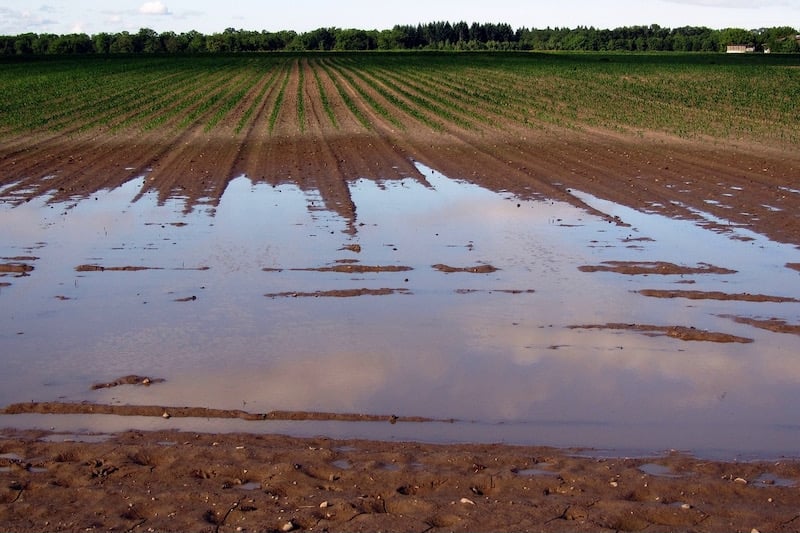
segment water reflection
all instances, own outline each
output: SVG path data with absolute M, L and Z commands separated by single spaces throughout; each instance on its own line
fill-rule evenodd
M 185 212 L 180 204 L 145 194 L 135 202 L 145 177 L 69 207 L 35 202 L 0 209 L 4 237 L 0 257 L 16 257 L 36 248 L 36 267 L 27 278 L 11 278 L 1 293 L 0 343 L 5 371 L 0 379 L 0 403 L 53 400 L 204 406 L 261 412 L 280 409 L 415 415 L 466 420 L 497 440 L 578 446 L 616 445 L 731 449 L 732 434 L 741 450 L 792 451 L 799 419 L 793 406 L 800 396 L 800 337 L 742 325 L 725 316 L 776 317 L 796 324 L 800 304 L 651 298 L 633 292 L 642 289 L 690 289 L 800 298 L 797 273 L 783 265 L 800 261 L 798 250 L 749 234 L 747 241 L 575 193 L 590 206 L 629 224 L 618 226 L 561 202 L 525 201 L 450 179 L 419 165 L 419 177 L 380 182 L 364 179 L 351 184 L 350 195 L 358 213 L 357 231 L 349 231 L 352 220 L 319 208 L 319 198 L 294 186 L 254 184 L 244 177 L 231 181 L 213 213 Z M 736 274 L 630 276 L 609 272 L 582 273 L 577 267 L 606 261 L 666 261 L 684 265 L 707 263 L 735 270 Z M 615 329 L 572 329 L 572 325 L 609 323 L 696 327 L 754 339 L 752 345 L 691 342 Z M 144 374 L 168 380 L 159 385 L 90 391 L 91 384 L 128 374 Z M 266 294 L 396 288 L 405 292 L 381 296 L 269 298 Z M 159 270 L 77 272 L 82 263 L 110 267 L 143 266 Z M 432 267 L 440 263 L 459 269 L 491 264 L 497 271 L 445 273 Z M 349 272 L 325 267 L 345 264 L 412 268 Z M 741 440 L 740 432 L 767 438 Z M 440 429 L 444 439 L 460 432 Z

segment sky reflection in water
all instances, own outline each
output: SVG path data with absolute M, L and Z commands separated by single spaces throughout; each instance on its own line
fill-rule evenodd
M 0 402 L 63 400 L 242 408 L 256 412 L 284 409 L 429 416 L 479 422 L 468 426 L 392 430 L 408 438 L 507 441 L 554 445 L 723 449 L 745 452 L 792 452 L 800 432 L 796 403 L 800 398 L 800 337 L 743 326 L 719 315 L 782 318 L 796 324 L 800 304 L 647 298 L 631 291 L 647 288 L 759 293 L 800 298 L 797 274 L 783 265 L 800 260 L 799 250 L 735 229 L 750 242 L 703 229 L 692 223 L 641 213 L 576 192 L 584 202 L 631 225 L 620 227 L 563 203 L 520 200 L 457 181 L 420 166 L 429 184 L 413 180 L 352 183 L 351 194 L 357 209 L 356 234 L 347 234 L 347 221 L 318 208 L 321 200 L 292 186 L 253 185 L 246 177 L 233 180 L 216 209 L 183 214 L 179 199 L 160 206 L 153 195 L 131 204 L 145 177 L 72 206 L 30 203 L 16 208 L 0 204 L 0 257 L 37 256 L 30 277 L 0 279 L 12 285 L 0 289 L 0 349 L 5 370 L 0 378 Z M 580 272 L 577 267 L 607 261 L 666 261 L 693 266 L 704 262 L 740 271 L 735 275 L 643 276 Z M 755 339 L 751 345 L 690 342 L 621 330 L 571 329 L 569 325 L 614 323 L 692 326 Z M 407 293 L 347 298 L 268 297 L 264 294 L 361 289 L 404 289 Z M 341 260 L 358 260 L 362 265 L 409 266 L 411 271 L 358 274 L 296 270 L 330 266 Z M 165 378 L 163 385 L 90 391 L 90 384 L 133 373 Z M 489 263 L 500 270 L 487 274 L 439 272 L 434 263 L 466 268 Z M 81 264 L 154 267 L 159 270 L 75 272 Z

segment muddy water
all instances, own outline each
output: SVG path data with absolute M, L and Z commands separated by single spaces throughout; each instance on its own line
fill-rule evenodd
M 295 410 L 406 415 L 458 419 L 454 424 L 257 423 L 236 421 L 197 422 L 198 428 L 451 441 L 491 441 L 650 450 L 674 448 L 744 454 L 795 454 L 800 430 L 800 336 L 737 323 L 732 317 L 798 323 L 800 303 L 649 297 L 636 292 L 644 289 L 766 295 L 800 299 L 798 273 L 784 265 L 800 262 L 800 251 L 733 227 L 719 229 L 720 222 L 697 212 L 698 220 L 675 220 L 638 212 L 574 191 L 575 196 L 620 223 L 557 202 L 526 201 L 453 180 L 420 165 L 425 180 L 357 181 L 350 186 L 357 219 L 348 221 L 323 208 L 320 197 L 291 185 L 254 185 L 244 177 L 232 181 L 218 205 L 207 205 L 186 214 L 180 197 L 160 205 L 155 195 L 136 198 L 147 176 L 72 204 L 0 204 L 0 263 L 24 263 L 35 267 L 24 276 L 10 272 L 0 280 L 0 349 L 4 370 L 0 376 L 0 403 L 53 400 L 244 409 L 248 411 Z M 580 266 L 656 262 L 692 267 L 714 265 L 736 273 L 658 274 L 639 275 L 580 271 Z M 753 342 L 688 341 L 664 333 L 673 326 L 723 333 Z M 160 384 L 91 390 L 91 384 L 111 381 L 129 373 L 166 379 Z M 126 420 L 101 423 L 69 418 L 71 424 L 103 430 L 192 422 Z M 59 425 L 59 421 L 5 416 L 0 425 Z

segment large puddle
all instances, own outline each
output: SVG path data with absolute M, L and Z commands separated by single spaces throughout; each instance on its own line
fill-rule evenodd
M 380 182 L 361 180 L 350 184 L 357 215 L 354 223 L 322 208 L 322 200 L 293 186 L 254 185 L 244 177 L 232 181 L 218 205 L 185 213 L 180 198 L 160 205 L 155 195 L 136 198 L 146 177 L 68 205 L 35 200 L 23 205 L 0 204 L 0 261 L 8 271 L 0 279 L 0 403 L 55 401 L 210 407 L 258 412 L 290 410 L 418 416 L 458 420 L 450 424 L 200 421 L 197 428 L 449 441 L 481 441 L 647 450 L 680 449 L 741 454 L 796 454 L 800 430 L 800 336 L 795 332 L 800 314 L 798 272 L 785 265 L 800 262 L 800 251 L 735 227 L 721 234 L 697 224 L 634 211 L 575 191 L 580 200 L 624 223 L 620 225 L 563 203 L 522 200 L 453 180 L 420 165 L 427 184 L 414 179 Z M 75 423 L 101 432 L 131 426 L 172 427 L 177 420 L 89 422 Z M 131 373 L 165 379 L 148 387 L 129 385 L 93 390 L 90 386 Z M 38 424 L 36 417 L 1 416 L 0 425 Z

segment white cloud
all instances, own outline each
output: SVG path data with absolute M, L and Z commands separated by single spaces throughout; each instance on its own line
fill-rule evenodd
M 721 8 L 746 9 L 755 9 L 761 7 L 773 7 L 777 5 L 786 5 L 786 2 L 781 0 L 666 0 L 666 2 L 687 5 L 692 5 L 700 7 Z
M 141 5 L 139 9 L 139 14 L 152 15 L 170 15 L 171 13 L 166 5 L 159 1 L 153 1 L 149 2 L 146 2 Z
M 0 7 L 0 34 L 9 35 L 24 33 L 30 31 L 38 32 L 45 31 L 45 29 L 58 23 L 58 21 L 42 16 L 35 14 L 28 10 L 16 10 L 4 7 Z

